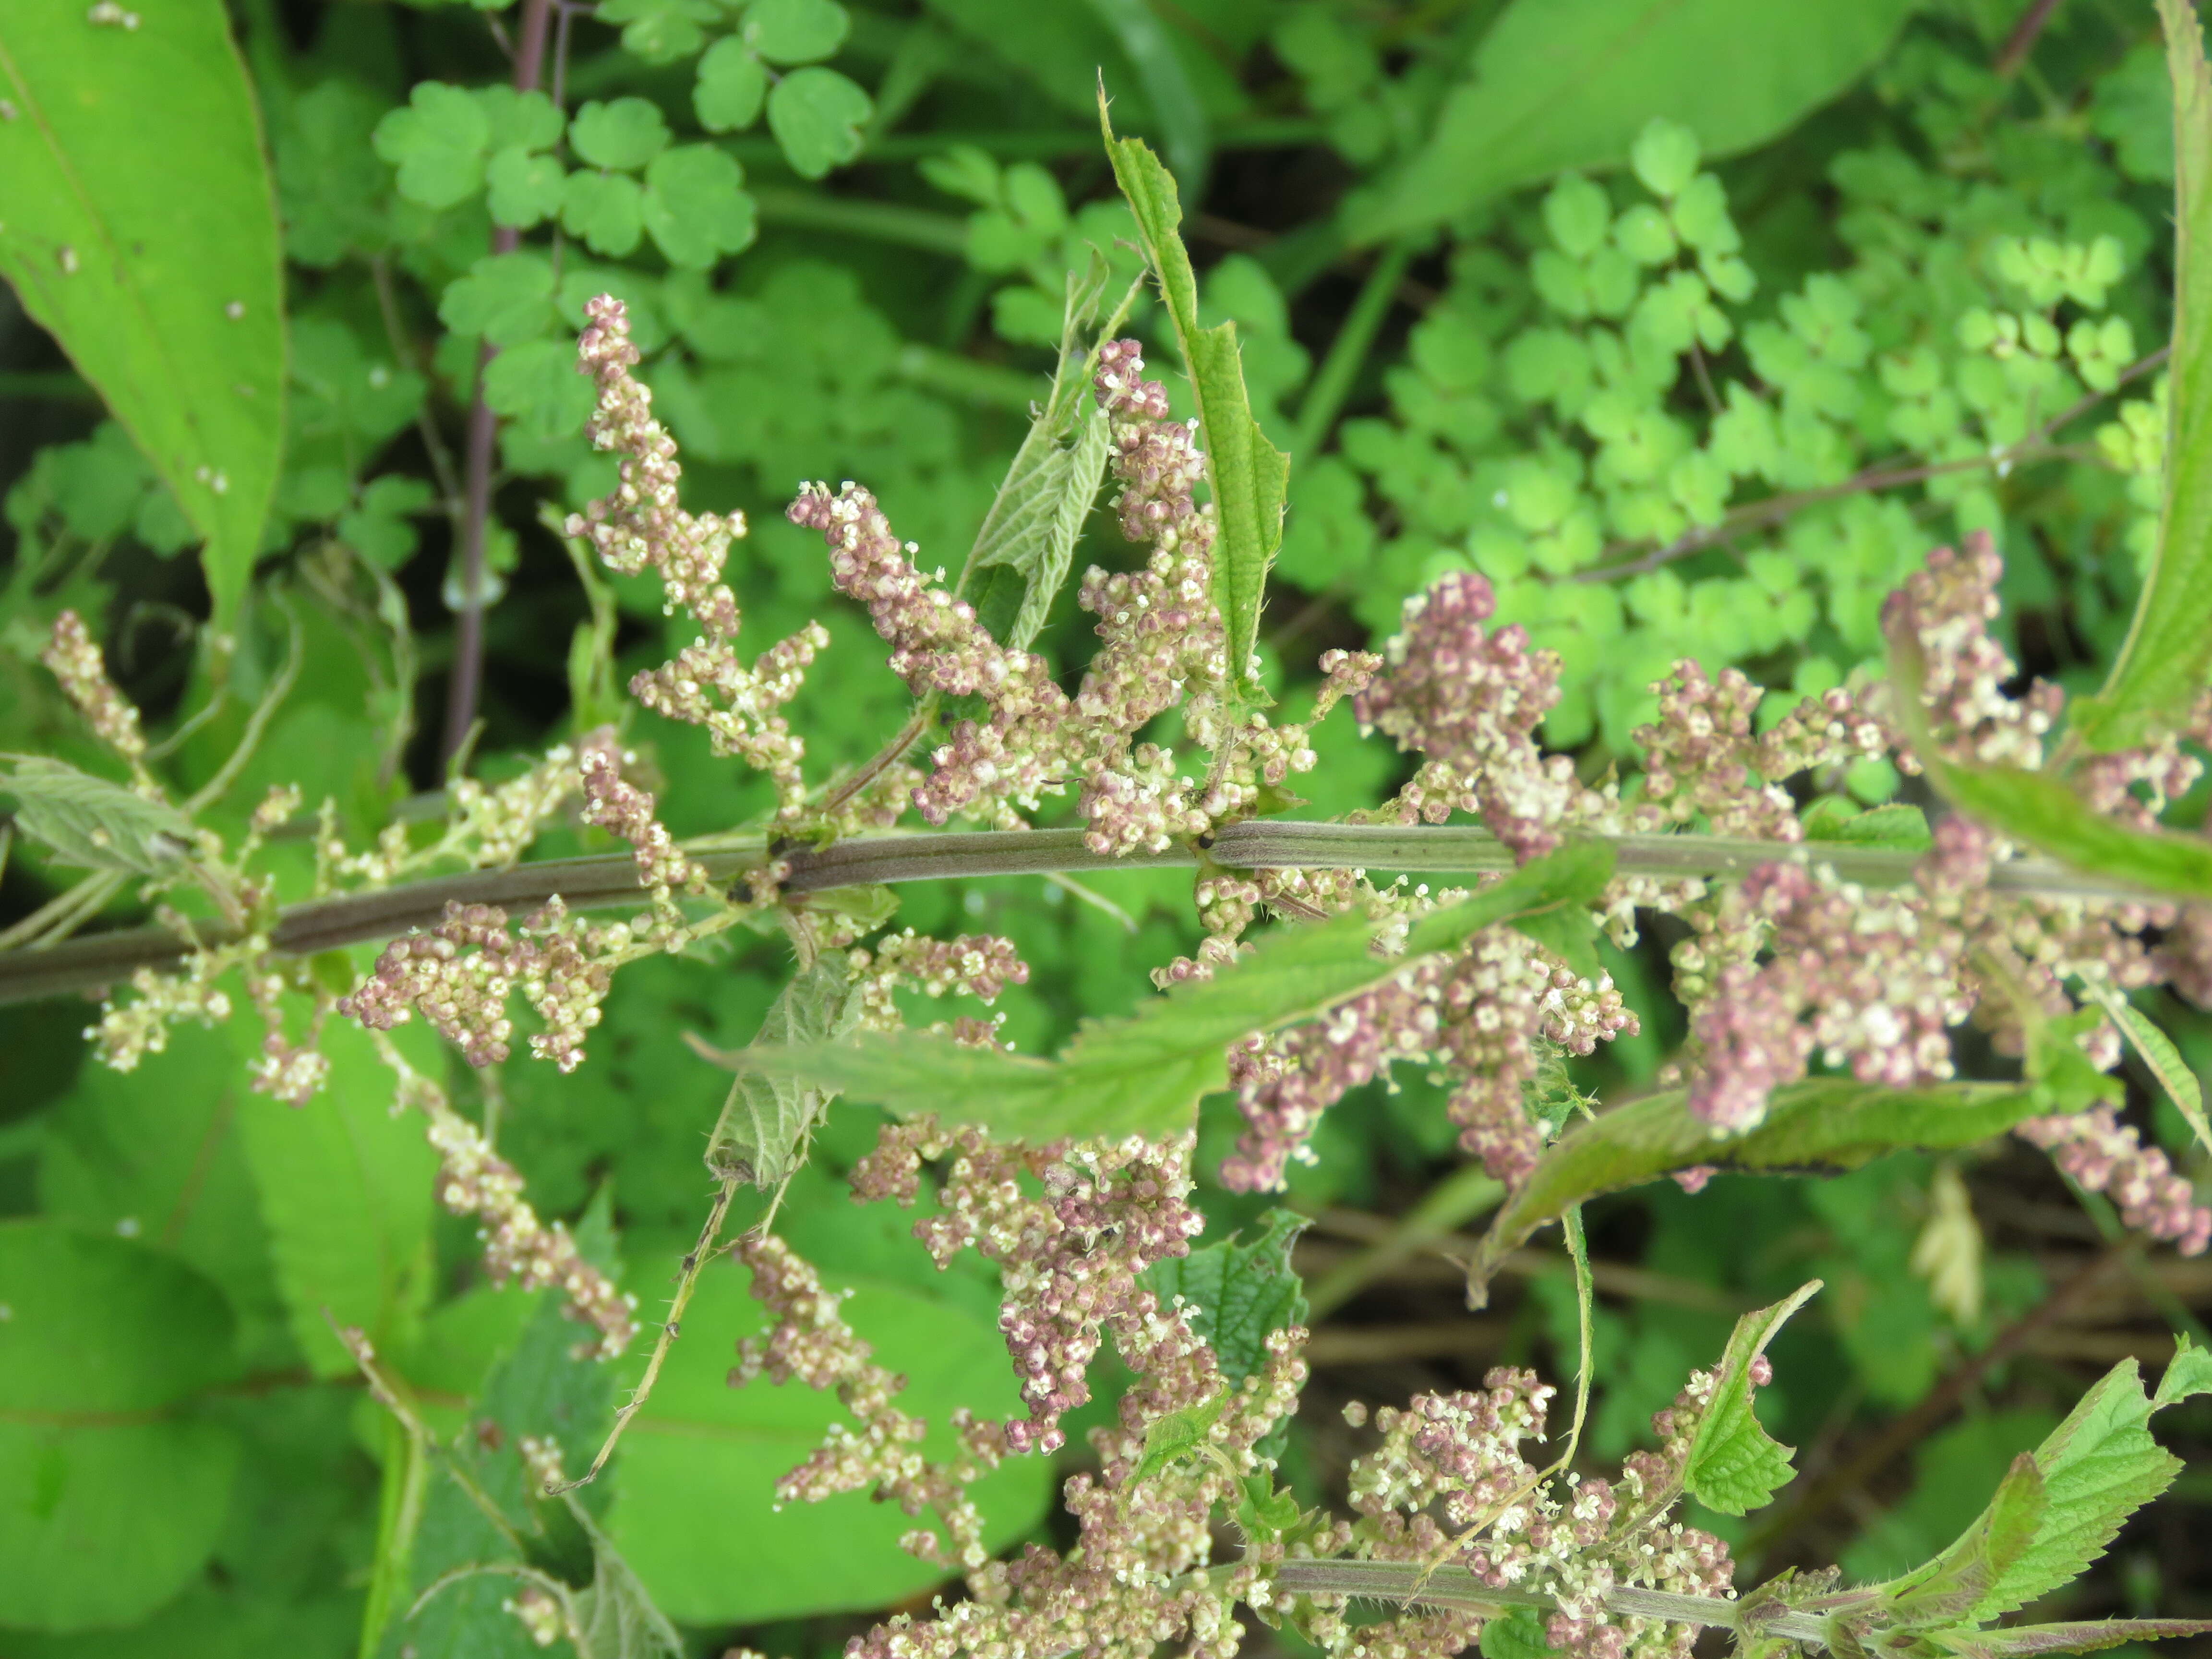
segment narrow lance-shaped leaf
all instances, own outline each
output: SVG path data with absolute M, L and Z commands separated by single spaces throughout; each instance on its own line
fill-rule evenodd
M 128 431 L 205 543 L 204 559 L 219 629 L 228 626 L 246 586 L 276 481 L 283 441 L 285 356 L 279 234 L 252 93 L 221 0 L 166 0 L 105 27 L 81 0 L 12 0 L 0 9 L 0 90 L 14 108 L 0 126 L 0 179 L 7 179 L 6 211 L 0 215 L 0 267 L 28 313 L 54 337 Z M 179 158 L 189 158 L 190 187 L 179 187 Z
M 1128 203 L 1191 377 L 1217 518 L 1217 537 L 1213 550 L 1213 593 L 1228 635 L 1230 672 L 1234 690 L 1249 703 L 1267 701 L 1250 672 L 1267 573 L 1281 542 L 1289 458 L 1268 441 L 1251 414 L 1234 322 L 1203 330 L 1199 324 L 1196 280 L 1179 234 L 1182 214 L 1176 181 L 1141 140 L 1115 138 L 1102 93 L 1100 117 L 1117 183 Z
M 1672 1172 L 1699 1167 L 1774 1173 L 1847 1170 L 1889 1152 L 1905 1149 L 1942 1150 L 1976 1144 L 2044 1109 L 2033 1091 L 2012 1085 L 1964 1083 L 1901 1089 L 1841 1079 L 1819 1079 L 1778 1089 L 1759 1126 L 1741 1136 L 1717 1139 L 1710 1124 L 1689 1112 L 1686 1091 L 1675 1090 L 1644 1097 L 1570 1127 L 1548 1150 L 1495 1218 L 1469 1270 L 1470 1302 L 1479 1307 L 1487 1281 L 1510 1252 L 1571 1206 L 1595 1196 L 1655 1181 Z
M 917 1033 L 864 1034 L 854 1043 L 748 1049 L 727 1062 L 831 1087 L 911 1116 L 926 1113 L 1024 1139 L 1167 1133 L 1188 1126 L 1201 1096 L 1226 1085 L 1225 1046 L 1241 1037 L 1304 1019 L 1388 980 L 1422 956 L 1455 948 L 1484 927 L 1597 898 L 1610 876 L 1613 855 L 1608 844 L 1571 846 L 1520 869 L 1463 902 L 1434 913 L 1409 930 L 1403 955 L 1386 958 L 1372 953 L 1375 929 L 1358 915 L 1277 932 L 1231 970 L 1181 986 L 1124 1019 L 1088 1023 L 1055 1061 L 969 1047 Z
M 1718 1512 L 1740 1516 L 1770 1501 L 1774 1492 L 1791 1478 L 1790 1449 L 1776 1443 L 1759 1422 L 1753 1407 L 1753 1367 L 1784 1323 L 1821 1287 L 1814 1279 L 1780 1302 L 1741 1317 L 1717 1369 L 1711 1397 L 1693 1436 L 1684 1472 L 1684 1485 L 1693 1498 Z
M 2173 1105 L 2208 1150 L 2212 1150 L 2212 1123 L 2207 1123 L 2200 1082 L 2170 1037 L 2106 981 L 2085 979 L 2081 981 L 2086 994 L 2100 1006 L 2117 1026 Z
M 2112 1620 L 2011 1627 L 1965 1634 L 1946 1633 L 1944 1646 L 1957 1659 L 2029 1659 L 2030 1656 L 2097 1651 L 2130 1643 L 2212 1633 L 2212 1621 L 2178 1620 Z
M 1109 273 L 1104 259 L 1095 256 L 1086 273 L 1071 273 L 1058 365 L 1048 398 L 1034 419 L 978 532 L 957 590 L 971 596 L 979 617 L 1007 646 L 1022 650 L 1034 642 L 1072 566 L 1073 550 L 1097 495 L 1109 451 L 1106 420 L 1087 393 L 1093 356 L 1084 341 Z
M 772 1188 L 778 1187 L 804 1162 L 807 1140 L 835 1092 L 796 1077 L 740 1069 L 710 1138 L 705 1162 L 717 1178 Z M 757 1042 L 764 1045 L 805 1045 L 835 1042 L 849 1030 L 857 1008 L 842 955 L 832 952 L 795 977 L 777 997 L 763 1022 Z
M 2093 748 L 2106 751 L 2134 746 L 2178 724 L 2212 677 L 2212 86 L 2196 9 L 2185 0 L 2159 0 L 2173 94 L 2175 280 L 2163 499 L 2156 551 L 2125 641 L 2100 694 L 2074 709 L 2073 726 Z

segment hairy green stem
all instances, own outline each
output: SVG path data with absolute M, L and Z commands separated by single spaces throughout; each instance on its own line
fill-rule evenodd
M 1557 1600 L 1544 1592 L 1489 1585 L 1462 1566 L 1425 1567 L 1420 1563 L 1343 1559 L 1291 1559 L 1275 1570 L 1274 1583 L 1279 1589 L 1300 1594 L 1334 1594 L 1404 1604 L 1416 1604 L 1481 1612 L 1502 1612 L 1519 1607 L 1554 1610 Z M 1623 1586 L 1602 1593 L 1605 1609 L 1617 1615 L 1738 1631 L 1739 1601 Z M 1760 1621 L 1760 1633 L 1824 1644 L 1826 1622 L 1812 1615 L 1781 1612 Z
M 1471 874 L 1512 868 L 1511 852 L 1481 828 L 1255 820 L 1228 826 L 1202 843 L 1116 859 L 1090 853 L 1080 829 L 883 835 L 857 837 L 820 848 L 778 849 L 789 869 L 781 890 L 793 896 L 854 886 L 959 878 L 1108 872 L 1119 868 L 1194 868 L 1205 860 L 1235 869 L 1344 868 L 1413 873 Z M 643 904 L 632 855 L 621 854 L 526 863 L 506 870 L 471 872 L 286 907 L 269 931 L 272 951 L 295 958 L 436 925 L 449 903 L 484 903 L 526 911 L 558 895 L 571 911 Z M 1893 888 L 1911 880 L 1919 855 L 1908 850 L 1830 842 L 1791 843 L 1696 835 L 1638 834 L 1612 837 L 1622 876 L 1741 879 L 1761 865 L 1778 861 L 1831 867 L 1844 881 Z M 0 951 L 0 1004 L 99 988 L 128 977 L 138 967 L 169 968 L 185 957 L 186 945 L 166 928 L 143 927 L 82 938 L 42 950 Z M 2155 902 L 2158 894 L 2039 858 L 1996 865 L 1989 883 L 1996 890 L 2045 897 Z M 760 836 L 708 838 L 691 849 L 714 882 L 730 882 L 763 866 L 769 849 Z M 208 945 L 234 941 L 236 931 L 204 924 L 200 937 Z

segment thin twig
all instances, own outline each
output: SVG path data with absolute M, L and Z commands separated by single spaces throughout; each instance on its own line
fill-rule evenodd
M 2057 9 L 2058 0 L 2033 0 L 1993 58 L 1992 71 L 1999 79 L 2010 79 L 2026 63 L 2039 35 Z

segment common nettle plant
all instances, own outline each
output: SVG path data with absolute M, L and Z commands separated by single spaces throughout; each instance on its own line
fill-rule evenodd
M 14 756 L 9 834 L 89 874 L 0 934 L 0 994 L 100 991 L 87 1035 L 118 1073 L 161 1066 L 193 1027 L 240 1033 L 223 1058 L 291 1114 L 264 1137 L 404 1121 L 421 1183 L 480 1243 L 491 1285 L 553 1291 L 572 1328 L 533 1327 L 494 1385 L 568 1432 L 605 1362 L 643 1357 L 597 1448 L 469 1419 L 439 1378 L 434 1346 L 396 1358 L 300 1269 L 274 1297 L 313 1374 L 359 1378 L 386 1480 L 365 1607 L 364 1653 L 459 1638 L 434 1621 L 488 1589 L 498 1638 L 673 1655 L 684 1642 L 653 1596 L 656 1519 L 608 1507 L 709 1267 L 742 1267 L 757 1315 L 726 1385 L 834 1395 L 830 1428 L 775 1484 L 797 1506 L 865 1491 L 907 1522 L 921 1582 L 959 1584 L 872 1625 L 849 1659 L 1224 1655 L 1268 1631 L 1349 1659 L 1686 1654 L 1717 1629 L 1755 1655 L 2000 1659 L 2212 1632 L 2212 1621 L 2007 1622 L 2075 1581 L 2182 1465 L 2152 1437 L 2156 1414 L 2212 1389 L 2212 1355 L 2184 1337 L 2154 1384 L 2133 1358 L 2022 1455 L 1948 1547 L 1890 1577 L 1847 1584 L 1838 1568 L 1740 1582 L 1730 1542 L 1701 1523 L 1774 1503 L 1796 1472 L 1759 1421 L 1776 1337 L 1819 1283 L 1743 1315 L 1651 1425 L 1655 1443 L 1601 1475 L 1583 1455 L 1598 1359 L 1583 1206 L 1670 1179 L 1839 1170 L 2013 1135 L 2048 1154 L 2142 1240 L 2191 1257 L 2212 1245 L 2212 1208 L 2118 1111 L 2130 1052 L 2211 1149 L 2201 1094 L 2173 1042 L 2131 999 L 2157 988 L 2212 1009 L 2212 847 L 2166 817 L 2212 749 L 2212 94 L 2195 18 L 2167 0 L 2179 237 L 2172 342 L 2155 399 L 2124 410 L 2107 459 L 2147 482 L 2141 601 L 2093 696 L 2024 677 L 2002 636 L 2005 566 L 1964 495 L 1937 498 L 1968 533 L 1904 561 L 1911 514 L 1860 503 L 1880 489 L 2051 459 L 2079 416 L 2156 365 L 2104 308 L 2124 252 L 2114 236 L 1987 245 L 2002 305 L 1971 304 L 1886 355 L 1884 429 L 1921 459 L 1869 483 L 1861 288 L 1932 252 L 1957 201 L 1850 280 L 1814 276 L 1743 341 L 1756 385 L 1708 374 L 1751 277 L 1694 139 L 1655 122 L 1632 149 L 1650 200 L 1619 212 L 1579 175 L 1541 209 L 1553 245 L 1528 267 L 1554 315 L 1518 337 L 1525 453 L 1478 460 L 1495 510 L 1404 601 L 1374 648 L 1319 652 L 1311 696 L 1280 707 L 1262 647 L 1267 581 L 1297 501 L 1231 321 L 1207 324 L 1175 179 L 1146 144 L 1104 128 L 1134 249 L 1093 252 L 1060 295 L 1056 373 L 957 570 L 904 538 L 866 480 L 805 483 L 787 521 L 817 538 L 910 703 L 864 762 L 825 765 L 799 714 L 808 684 L 842 671 L 854 647 L 817 620 L 749 629 L 732 555 L 752 529 L 688 504 L 676 427 L 645 368 L 640 313 L 617 292 L 585 299 L 572 363 L 606 488 L 575 512 L 548 511 L 593 599 L 568 665 L 578 729 L 496 782 L 455 764 L 434 820 L 396 817 L 364 839 L 335 802 L 270 782 L 228 831 L 217 809 L 253 766 L 281 677 L 210 778 L 188 796 L 86 622 L 64 609 L 37 657 L 104 752 L 101 766 Z M 1471 1308 L 1531 1239 L 1557 1228 L 1575 1286 L 1581 1364 L 1571 1394 L 1519 1367 L 1341 1410 L 1358 1439 L 1340 1505 L 1289 1465 L 1288 1428 L 1309 1381 L 1309 1306 L 1288 1209 L 1210 1239 L 1197 1199 L 1200 1103 L 1223 1095 L 1241 1124 L 1214 1174 L 1240 1194 L 1280 1194 L 1355 1090 L 1424 1079 L 1498 1201 L 1466 1268 Z M 543 223 L 612 257 L 650 234 L 679 267 L 701 268 L 745 239 L 737 180 L 709 146 L 672 148 L 646 101 L 422 91 L 375 130 L 404 195 L 481 190 L 507 245 L 446 293 L 455 337 L 478 354 L 473 424 L 545 389 L 553 254 L 514 245 Z M 504 1066 L 572 1073 L 609 1042 L 609 1000 L 628 975 L 714 975 L 735 941 L 777 940 L 789 970 L 756 1035 L 685 1062 L 731 1074 L 705 1140 L 697 1237 L 665 1307 L 643 1305 L 616 1262 L 603 1206 L 572 1228 L 536 1203 L 499 1145 Z M 53 1356 L 92 1352 L 98 1413 L 141 1413 L 152 1480 L 186 1508 L 222 1486 L 220 1439 L 164 1414 L 205 1381 L 153 1348 L 172 1327 L 201 1335 L 230 1317 L 112 1241 L 43 1225 L 0 1228 L 0 1469 L 58 1469 L 106 1431 Z M 1671 637 L 1660 569 L 1741 531 L 1881 538 L 1899 579 L 1876 607 L 1838 575 L 1774 607 L 1785 643 L 1823 627 L 1864 653 L 1777 697 L 1727 662 L 1682 656 L 1624 693 L 1589 675 L 1567 708 L 1562 659 L 1516 602 L 1547 603 L 1608 544 L 1654 579 L 1630 598 L 1646 642 Z M 1188 871 L 1196 932 L 1132 1013 L 1085 1021 L 1055 1054 L 1018 1047 L 1003 1000 L 1031 978 L 1014 939 L 900 924 L 918 884 L 990 876 Z M 845 1123 L 875 1122 L 848 1194 L 996 1309 L 1013 1409 L 956 1376 L 942 1410 L 863 1336 L 789 1196 L 827 1182 L 822 1146 Z M 736 130 L 763 108 L 793 166 L 825 172 L 866 98 L 821 65 L 843 28 L 829 5 L 757 0 L 710 46 L 718 7 L 624 5 L 632 48 L 696 64 L 699 114 Z M 1651 1091 L 1600 1111 L 1574 1085 L 1578 1065 L 1662 1017 L 1607 965 L 1667 940 L 1686 1037 Z M 769 804 L 703 836 L 669 829 L 642 732 L 695 726 Z M 1052 1544 L 994 1520 L 1008 1475 L 1085 1441 Z M 672 634 L 620 693 L 611 581 L 654 583 Z M 82 1554 L 64 1480 L 0 1520 L 34 1566 Z M 1398 781 L 1370 805 L 1301 817 L 1303 789 L 1366 744 Z M 1069 228 L 1026 189 L 955 158 L 938 170 L 1008 222 Z M 1096 645 L 1076 672 L 1042 651 L 1069 589 Z M 1130 566 L 1075 568 L 1102 489 Z M 1381 422 L 1346 434 L 1350 462 L 1398 490 Z M 457 607 L 481 608 L 487 520 L 471 520 Z M 1039 240 L 1001 331 L 1038 333 Z M 402 1303 L 421 1261 L 380 1263 L 364 1299 Z M 626 851 L 531 856 L 564 830 L 599 831 Z M 119 893 L 154 921 L 70 938 Z M 1686 375 L 1710 402 L 1702 431 L 1662 406 Z M 1355 133 L 1383 125 L 1389 98 L 1351 77 Z M 137 1323 L 86 1338 L 72 1322 L 109 1297 Z M 1778 569 L 1773 549 L 1746 559 L 1753 586 Z

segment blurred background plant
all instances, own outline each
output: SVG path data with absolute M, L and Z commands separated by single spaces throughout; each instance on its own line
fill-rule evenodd
M 352 844 L 442 811 L 448 778 L 514 779 L 550 744 L 623 717 L 614 686 L 689 642 L 655 584 L 602 574 L 544 526 L 615 481 L 573 338 L 592 295 L 627 306 L 693 510 L 741 511 L 752 521 L 730 572 L 763 639 L 820 617 L 842 653 L 790 710 L 822 772 L 866 759 L 906 717 L 863 614 L 834 593 L 815 538 L 783 520 L 799 479 L 862 479 L 925 567 L 957 566 L 1047 389 L 1068 275 L 1099 253 L 1118 292 L 1142 264 L 1094 125 L 1100 79 L 1175 172 L 1200 270 L 1201 315 L 1236 320 L 1255 415 L 1294 460 L 1261 669 L 1288 714 L 1310 706 L 1326 648 L 1377 647 L 1438 575 L 1480 570 L 1499 605 L 1566 664 L 1543 734 L 1588 780 L 1624 757 L 1680 658 L 1802 694 L 1879 671 L 1883 596 L 1938 543 L 1986 530 L 2005 552 L 2003 641 L 2028 672 L 2092 690 L 2120 646 L 2154 542 L 2166 423 L 2160 351 L 2171 324 L 2174 151 L 2156 19 L 2136 0 L 240 0 L 234 27 L 276 184 L 213 111 L 205 152 L 165 158 L 161 186 L 234 206 L 240 234 L 219 257 L 173 270 L 116 347 L 196 365 L 203 409 L 137 372 L 98 379 L 0 295 L 0 480 L 12 543 L 0 592 L 0 750 L 88 761 L 97 752 L 37 660 L 64 610 L 92 619 L 156 744 L 154 764 L 186 793 L 209 783 L 277 684 L 289 685 L 210 823 L 235 836 L 276 784 L 333 804 Z M 421 1423 L 471 1427 L 494 1507 L 522 1504 L 525 1437 L 551 1437 L 574 1468 L 594 1449 L 636 1361 L 590 1364 L 546 1297 L 485 1285 L 469 1228 L 432 1201 L 434 1161 L 359 1033 L 333 1030 L 328 1111 L 300 1113 L 249 1091 L 232 1030 L 183 1029 L 137 1071 L 85 1064 L 85 1005 L 0 1007 L 0 1234 L 84 1318 L 73 1368 L 0 1384 L 0 1650 L 21 1655 L 533 1651 L 518 1581 L 471 1578 L 401 1617 L 448 1567 L 496 1555 L 498 1528 L 379 1409 L 324 1312 L 368 1332 Z M 1895 1157 L 1827 1181 L 1718 1179 L 1697 1194 L 1649 1187 L 1591 1207 L 1599 1296 L 1590 1450 L 1613 1458 L 1737 1315 L 1817 1274 L 1831 1293 L 1781 1339 L 1766 1414 L 1809 1473 L 1762 1523 L 1705 1523 L 1767 1567 L 1840 1559 L 1855 1577 L 1901 1570 L 1936 1549 L 2116 1358 L 2202 1337 L 2212 1276 L 2203 1261 L 2146 1255 L 2027 1148 Z M 722 1385 L 757 1315 L 732 1267 L 705 1279 L 652 1406 L 586 1504 L 696 1651 L 813 1659 L 884 1610 L 925 1596 L 896 1518 L 855 1497 L 772 1515 L 775 1479 L 817 1442 L 836 1407 L 819 1396 Z M 1291 1200 L 1319 1375 L 1285 1452 L 1302 1492 L 1340 1487 L 1351 1445 L 1333 1407 L 1460 1384 L 1495 1363 L 1576 1363 L 1576 1301 L 1565 1255 L 1525 1250 L 1488 1309 L 1469 1316 L 1449 1258 L 1498 1189 L 1458 1168 L 1438 1091 L 1403 1079 L 1330 1113 Z M 591 1054 L 570 1075 L 520 1060 L 448 1080 L 583 1251 L 652 1307 L 663 1298 L 708 1193 L 697 1159 L 724 1085 L 684 1044 L 744 1042 L 783 974 L 779 943 L 738 936 L 710 974 L 655 957 L 625 972 Z M 841 1108 L 784 1200 L 779 1231 L 857 1287 L 853 1322 L 940 1424 L 954 1404 L 1005 1410 L 1013 1389 L 987 1266 L 939 1273 L 884 1206 L 855 1211 L 838 1177 L 872 1145 L 878 1115 Z M 1122 870 L 1042 884 L 1033 878 L 912 887 L 902 924 L 1013 939 L 1032 970 L 1006 1033 L 1026 1051 L 1124 1011 L 1198 938 L 1187 875 Z M 2212 1609 L 2192 1475 L 2071 1593 L 2083 1614 Z M 727 830 L 772 804 L 699 730 L 658 720 L 625 731 L 679 836 Z M 1607 1100 L 1650 1085 L 1681 1038 L 1658 935 L 1606 966 L 1646 1017 L 1577 1080 Z M 142 33 L 136 14 L 39 0 L 0 23 L 21 76 Z M 33 311 L 70 304 L 98 253 L 6 213 L 0 260 Z M 1367 806 L 1400 780 L 1336 722 L 1301 784 L 1316 815 Z M 81 1510 L 106 1558 L 45 1572 L 8 1566 L 11 1528 Z M 1051 1471 L 1035 1460 L 994 1476 L 988 1543 L 1049 1535 Z M 0 883 L 0 928 L 64 886 L 46 854 L 16 843 Z M 2154 1089 L 2134 1118 L 2189 1171 L 2202 1164 L 2179 1114 Z M 2212 1023 L 2167 998 L 2156 1009 L 2199 1072 L 2212 1065 Z M 1079 664 L 1073 593 L 1062 595 L 1037 648 Z M 15 101 L 0 109 L 0 176 L 30 177 Z M 154 118 L 119 125 L 87 166 L 122 167 Z M 1266 1206 L 1206 1183 L 1215 1227 L 1249 1224 Z M 1219 1166 L 1237 1121 L 1209 1104 L 1199 1165 Z M 1125 568 L 1136 560 L 1099 514 L 1080 550 Z M 278 867 L 308 880 L 314 838 L 279 830 Z M 1172 361 L 1166 319 L 1140 299 L 1131 328 Z M 148 40 L 201 0 L 141 0 Z M 556 822 L 538 854 L 617 844 Z M 1886 763 L 1850 778 L 1861 801 L 1891 797 Z M 403 1583 L 379 1540 L 417 1528 Z M 2201 1401 L 2168 1419 L 2203 1452 Z

